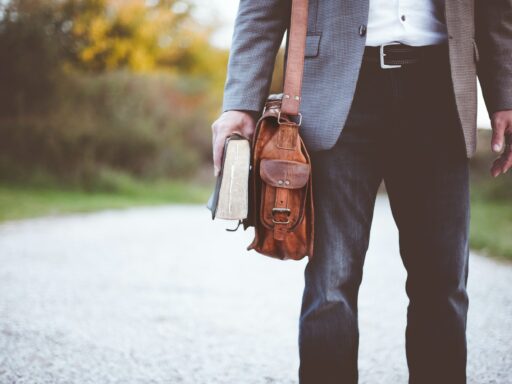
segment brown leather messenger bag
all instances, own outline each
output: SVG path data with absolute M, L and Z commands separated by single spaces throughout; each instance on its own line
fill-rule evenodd
M 300 107 L 308 12 L 308 0 L 292 0 L 291 16 L 288 34 L 288 48 L 283 93 L 268 95 L 262 114 L 257 123 L 251 145 L 251 163 L 249 177 L 249 214 L 243 221 L 244 230 L 253 225 L 256 235 L 247 250 L 255 249 L 258 253 L 283 260 L 290 259 L 299 260 L 307 256 L 311 259 L 313 255 L 314 223 L 314 216 L 311 161 L 299 132 L 302 116 L 299 111 Z

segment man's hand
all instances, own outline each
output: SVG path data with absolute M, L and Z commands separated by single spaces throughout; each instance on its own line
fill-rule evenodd
M 225 140 L 229 135 L 236 132 L 252 141 L 256 123 L 255 119 L 251 113 L 237 110 L 230 110 L 222 113 L 218 119 L 211 125 L 212 131 L 213 160 L 214 164 L 214 176 L 218 176 L 222 159 Z
M 496 177 L 501 173 L 505 173 L 508 169 L 512 167 L 512 110 L 504 110 L 502 111 L 498 111 L 493 113 L 491 120 L 492 129 L 493 131 L 491 144 L 493 152 L 498 153 L 504 148 L 504 151 L 493 163 L 491 170 L 492 177 Z

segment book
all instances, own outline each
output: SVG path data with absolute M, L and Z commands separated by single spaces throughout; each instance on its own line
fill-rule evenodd
M 207 208 L 212 212 L 212 219 L 240 220 L 247 219 L 249 203 L 249 182 L 250 160 L 250 140 L 236 132 L 226 138 L 220 171 L 216 178 L 215 186 L 207 202 Z

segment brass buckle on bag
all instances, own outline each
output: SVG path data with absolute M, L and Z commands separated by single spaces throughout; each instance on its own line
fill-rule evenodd
M 296 126 L 301 126 L 302 118 L 302 114 L 300 112 L 295 116 L 299 116 L 299 120 L 296 124 L 298 125 Z M 285 123 L 287 122 L 285 121 L 281 121 L 281 111 L 279 111 L 278 114 L 277 121 L 278 119 L 278 124 Z
M 291 212 L 292 211 L 288 208 L 274 207 L 272 210 L 272 214 L 274 214 L 274 212 L 285 213 L 289 216 Z M 276 224 L 286 224 L 290 223 L 290 220 L 288 219 L 285 221 L 278 221 L 273 218 L 275 217 L 272 217 L 272 222 Z

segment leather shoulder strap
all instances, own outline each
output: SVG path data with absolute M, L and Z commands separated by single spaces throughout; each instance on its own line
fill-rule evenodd
M 281 110 L 282 114 L 297 115 L 299 111 L 301 99 L 301 95 L 306 39 L 308 20 L 308 0 L 290 0 L 292 1 L 287 58 L 287 62 L 285 70 L 285 77 Z

